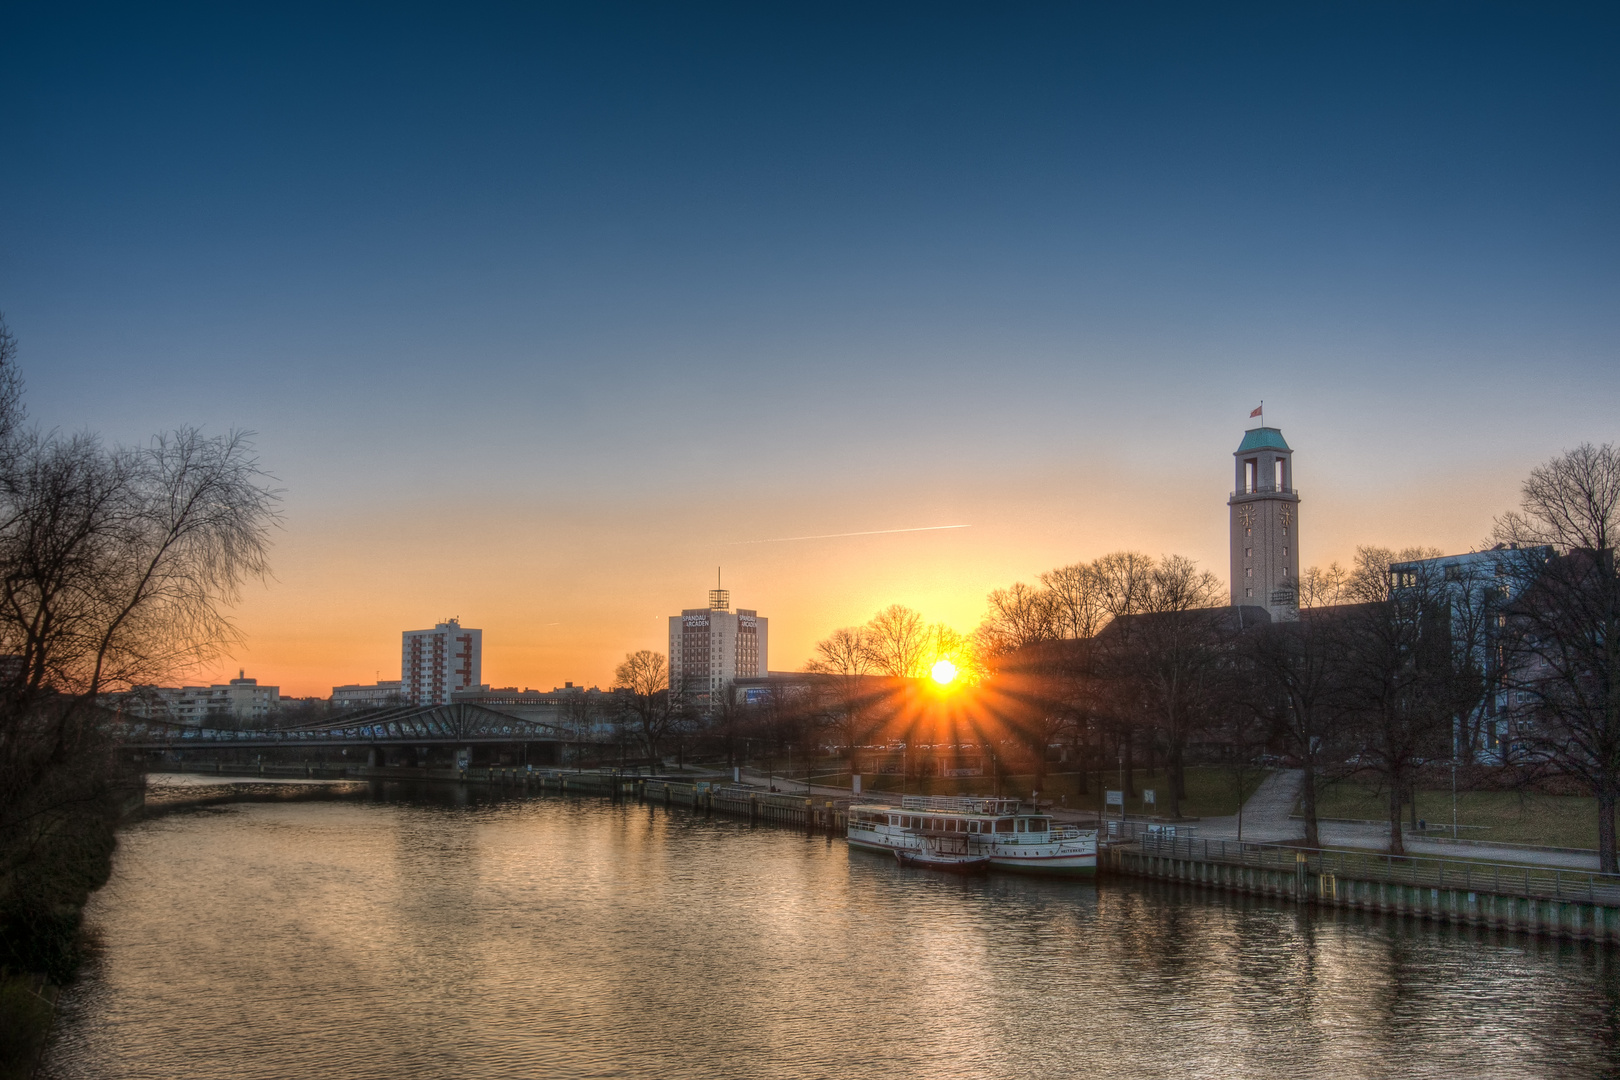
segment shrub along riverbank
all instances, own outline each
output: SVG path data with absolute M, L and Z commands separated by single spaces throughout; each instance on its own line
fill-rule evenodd
M 90 895 L 108 880 L 118 825 L 140 799 L 139 778 L 109 772 L 99 776 L 92 774 L 60 777 L 60 784 L 46 785 L 55 792 L 54 805 L 34 813 L 14 814 L 2 842 L 0 885 L 0 1078 L 25 1077 L 32 1072 L 53 1020 L 56 989 L 72 980 L 86 953 L 82 911 Z

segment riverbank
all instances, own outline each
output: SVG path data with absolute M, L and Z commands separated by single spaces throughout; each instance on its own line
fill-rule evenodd
M 71 982 L 85 956 L 87 944 L 83 928 L 83 909 L 90 898 L 110 877 L 119 826 L 144 809 L 144 785 L 129 777 L 116 777 L 87 792 L 83 798 L 59 802 L 35 827 L 8 837 L 13 846 L 6 853 L 7 872 L 0 878 L 0 1035 L 0 1080 L 30 1077 L 51 1031 L 59 989 Z

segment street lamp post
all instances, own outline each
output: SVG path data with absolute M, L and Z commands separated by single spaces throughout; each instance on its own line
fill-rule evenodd
M 1122 824 L 1126 817 L 1126 808 L 1124 798 L 1125 789 L 1123 760 L 1124 756 L 1122 743 L 1118 749 L 1118 760 L 1120 777 L 1119 782 L 1119 788 L 1121 795 L 1120 803 L 1121 807 L 1121 816 Z

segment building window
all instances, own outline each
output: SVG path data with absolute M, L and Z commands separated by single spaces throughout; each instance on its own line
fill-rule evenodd
M 1282 556 L 1286 559 L 1288 555 L 1288 550 L 1286 546 L 1282 550 Z
M 1245 588 L 1245 596 L 1251 598 L 1252 598 L 1253 594 L 1252 588 Z
M 1245 548 L 1245 557 L 1247 558 L 1252 557 L 1252 548 Z
M 1252 578 L 1252 568 L 1245 568 L 1245 576 Z
M 1245 528 L 1245 537 L 1247 538 L 1252 537 L 1252 528 Z

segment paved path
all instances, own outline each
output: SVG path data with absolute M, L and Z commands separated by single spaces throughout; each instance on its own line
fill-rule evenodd
M 1243 807 L 1241 838 L 1248 842 L 1269 843 L 1300 841 L 1304 836 L 1304 821 L 1292 817 L 1304 778 L 1303 770 L 1280 770 L 1267 778 Z M 1526 847 L 1472 843 L 1461 844 L 1437 837 L 1415 837 L 1408 834 L 1404 839 L 1408 854 L 1430 857 L 1478 860 L 1489 862 L 1518 863 L 1583 870 L 1598 870 L 1597 853 L 1581 853 Z M 1319 823 L 1319 839 L 1323 846 L 1387 852 L 1390 832 L 1386 823 L 1324 821 Z M 1197 836 L 1211 839 L 1237 839 L 1239 819 L 1235 816 L 1205 818 L 1197 824 Z

